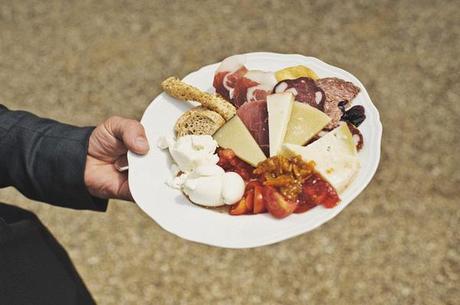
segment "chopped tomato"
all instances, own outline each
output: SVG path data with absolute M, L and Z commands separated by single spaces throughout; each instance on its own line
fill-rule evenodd
M 301 193 L 299 196 L 298 201 L 298 205 L 294 212 L 295 213 L 302 213 L 307 211 L 317 206 L 317 204 L 309 200 Z
M 250 190 L 246 192 L 245 196 L 248 213 L 252 213 L 254 206 L 254 189 L 250 189 Z
M 244 196 L 241 200 L 230 207 L 229 212 L 230 215 L 242 215 L 247 213 L 248 212 L 248 208 L 246 203 L 246 199 Z
M 262 191 L 263 186 L 261 182 L 257 180 L 251 180 L 246 186 L 246 190 L 245 197 L 249 200 L 248 196 L 252 196 L 252 202 L 248 204 L 247 204 L 249 209 L 252 203 L 253 208 L 252 209 L 252 213 L 257 214 L 266 212 L 267 210 L 265 207 Z
M 317 174 L 313 174 L 304 182 L 302 190 L 302 194 L 306 203 L 310 205 L 313 204 L 319 205 L 320 204 L 327 208 L 332 208 L 336 206 L 340 200 L 339 196 L 331 184 L 330 184 L 319 175 Z
M 263 191 L 262 186 L 258 185 L 257 184 L 254 188 L 254 205 L 253 212 L 254 214 L 263 213 L 267 211 L 266 207 L 265 206 L 263 195 Z
M 279 218 L 283 218 L 293 213 L 297 206 L 297 203 L 289 201 L 280 193 L 273 187 L 269 186 L 265 186 L 263 189 L 263 195 L 267 209 L 274 217 Z
M 237 157 L 234 152 L 230 149 L 218 149 L 219 162 L 216 164 L 221 167 L 227 172 L 235 172 L 239 174 L 243 179 L 243 180 L 248 181 L 254 177 L 253 170 L 255 168 Z
M 256 180 L 251 180 L 247 183 L 246 187 L 246 191 L 251 190 L 249 189 L 253 189 L 258 186 L 261 187 L 262 187 L 262 183 L 260 181 Z

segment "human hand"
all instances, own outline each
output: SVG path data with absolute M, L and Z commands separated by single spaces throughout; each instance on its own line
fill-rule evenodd
M 137 121 L 114 116 L 108 119 L 94 129 L 90 137 L 84 177 L 85 184 L 90 194 L 96 197 L 107 199 L 112 198 L 133 201 L 128 184 L 128 176 L 127 172 L 121 172 L 116 168 L 128 163 L 127 162 L 126 154 L 128 150 L 138 154 L 146 154 L 149 149 L 143 126 Z

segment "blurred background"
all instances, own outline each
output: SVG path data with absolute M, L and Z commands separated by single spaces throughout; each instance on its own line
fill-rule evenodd
M 380 112 L 384 129 L 381 164 L 375 178 L 363 193 L 337 217 L 314 231 L 275 245 L 245 250 L 218 249 L 186 241 L 165 232 L 132 203 L 112 200 L 107 213 L 73 211 L 30 201 L 13 189 L 0 189 L 0 201 L 12 203 L 34 211 L 64 245 L 90 290 L 99 304 L 285 304 L 459 304 L 460 296 L 460 208 L 460 143 L 457 120 L 460 116 L 459 6 L 457 1 L 150 1 L 5 1 L 0 1 L 0 102 L 12 109 L 21 109 L 76 125 L 95 125 L 113 114 L 140 119 L 145 108 L 160 91 L 159 83 L 169 75 L 182 77 L 204 65 L 217 62 L 232 54 L 256 51 L 269 51 L 314 56 L 349 71 L 362 81 Z

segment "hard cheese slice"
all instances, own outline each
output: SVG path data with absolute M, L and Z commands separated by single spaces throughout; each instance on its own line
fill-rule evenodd
M 359 170 L 360 165 L 352 135 L 347 125 L 344 123 L 316 141 L 307 146 L 303 146 L 292 144 L 283 144 L 282 154 L 286 156 L 300 155 L 304 161 L 315 161 L 315 168 L 336 190 L 339 193 L 343 192 L 353 179 Z
M 246 127 L 238 116 L 235 116 L 222 126 L 213 136 L 220 147 L 232 149 L 238 157 L 253 166 L 257 166 L 258 163 L 266 159 L 266 157 Z
M 307 104 L 298 102 L 294 102 L 290 119 L 288 125 L 286 135 L 284 139 L 284 143 L 303 145 L 308 142 L 311 138 L 325 127 L 330 121 L 330 117 L 321 111 Z
M 274 156 L 278 153 L 280 149 L 286 134 L 288 122 L 291 115 L 293 103 L 294 103 L 294 97 L 292 93 L 284 92 L 267 96 L 268 121 L 269 123 L 269 140 L 270 156 Z

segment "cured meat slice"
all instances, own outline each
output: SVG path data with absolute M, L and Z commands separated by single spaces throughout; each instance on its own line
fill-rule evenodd
M 258 85 L 258 83 L 249 79 L 245 77 L 241 77 L 237 82 L 235 88 L 233 92 L 233 97 L 231 101 L 236 108 L 238 108 L 244 104 L 247 100 L 247 96 L 248 90 L 250 87 L 254 87 Z
M 343 105 L 345 107 L 350 104 L 351 100 L 359 93 L 360 89 L 352 83 L 335 77 L 331 77 L 329 78 L 324 78 L 316 80 L 316 84 L 323 90 L 326 96 L 326 100 L 324 106 L 324 112 L 331 118 L 331 122 L 326 126 L 327 129 L 331 129 L 337 126 L 338 123 L 342 116 L 342 112 L 339 105 Z M 345 105 L 342 103 L 345 102 Z
M 295 96 L 295 100 L 299 102 L 305 103 L 322 111 L 324 107 L 324 103 L 326 99 L 324 92 L 316 85 L 314 80 L 310 78 L 306 77 L 301 77 L 296 79 L 280 81 L 275 87 L 273 91 L 275 93 L 287 92 L 291 92 Z
M 246 96 L 248 102 L 260 100 L 266 100 L 266 96 L 270 94 L 277 82 L 274 72 L 269 72 L 257 70 L 249 70 L 244 77 L 249 79 L 257 83 L 257 85 L 248 89 Z
M 349 122 L 347 122 L 347 125 L 352 135 L 352 137 L 358 151 L 361 150 L 364 144 L 364 140 L 362 135 L 360 131 L 356 126 Z
M 335 102 L 346 101 L 348 103 L 360 92 L 360 88 L 356 86 L 352 83 L 335 77 L 330 77 L 328 78 L 324 78 L 316 80 L 316 85 L 323 90 L 326 95 L 326 100 L 331 101 L 337 101 Z
M 328 115 L 331 119 L 331 121 L 325 127 L 325 129 L 330 130 L 338 126 L 338 122 L 339 122 L 341 118 L 343 113 L 339 106 L 340 102 L 342 101 L 331 100 L 327 100 L 327 98 L 324 104 L 324 113 Z
M 268 117 L 267 104 L 266 100 L 261 100 L 245 103 L 237 110 L 237 114 L 248 129 L 264 153 L 268 156 L 269 154 L 269 142 L 268 121 Z
M 224 59 L 217 69 L 214 76 L 213 85 L 217 93 L 226 99 L 226 100 L 231 101 L 234 89 L 239 79 L 248 71 L 244 64 L 244 57 L 237 55 Z
M 266 96 L 272 92 L 273 88 L 276 83 L 276 79 L 273 72 L 268 72 L 256 70 L 249 70 L 243 77 L 239 79 L 235 87 L 234 94 L 232 102 L 237 108 L 247 102 L 257 101 L 262 100 L 266 100 Z

